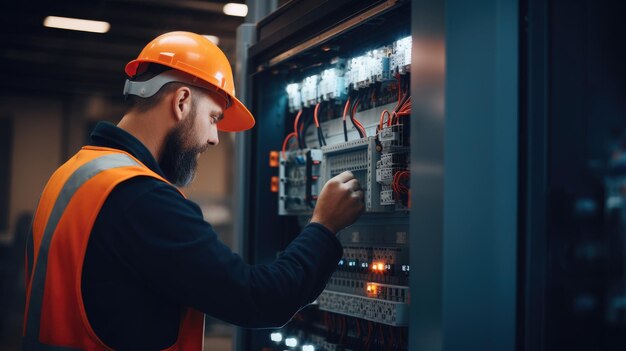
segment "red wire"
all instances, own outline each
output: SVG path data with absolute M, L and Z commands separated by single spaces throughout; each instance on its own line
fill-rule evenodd
M 296 137 L 296 133 L 294 132 L 292 132 L 288 134 L 284 140 L 282 147 L 282 158 L 285 159 L 285 157 L 286 147 L 289 140 L 290 139 L 293 137 Z
M 294 123 L 294 131 L 297 135 L 298 130 L 297 125 L 298 127 L 299 118 L 300 118 L 302 114 L 302 110 L 299 110 L 295 118 Z
M 363 138 L 367 138 L 367 136 L 366 131 L 364 127 L 360 122 L 356 121 L 357 126 L 361 132 L 361 133 L 363 136 Z
M 352 115 L 355 116 L 355 121 L 356 119 L 356 112 L 360 104 L 361 100 L 360 98 L 358 99 L 357 99 L 353 107 L 352 108 Z
M 347 330 L 346 325 L 346 320 L 344 315 L 340 320 L 341 328 L 340 344 L 343 344 L 343 341 L 345 338 Z
M 397 112 L 393 112 L 393 116 L 392 116 L 391 120 L 388 121 L 388 126 L 390 126 L 393 124 L 397 124 L 400 116 L 405 116 L 410 115 L 412 106 L 411 97 L 409 96 L 405 102 L 399 108 Z
M 405 185 L 401 183 L 402 178 L 407 178 L 410 176 L 410 172 L 406 171 L 399 171 L 394 174 L 392 182 L 392 188 L 393 190 L 397 195 L 404 194 L 408 193 L 408 189 Z
M 366 136 L 365 129 L 363 125 L 362 125 L 360 121 L 358 121 L 355 117 L 355 123 L 357 126 L 362 132 L 364 136 L 365 138 Z
M 381 114 L 381 115 L 379 123 L 379 131 L 383 129 L 384 120 L 385 112 L 388 116 L 389 119 L 391 116 L 390 112 L 387 110 L 383 110 Z
M 371 340 L 371 334 L 373 330 L 373 326 L 371 321 L 368 321 L 368 334 L 366 344 L 367 350 L 369 350 L 369 348 Z
M 304 124 L 305 123 L 301 124 L 299 130 L 300 128 L 300 133 L 303 133 L 304 129 Z M 307 136 L 303 135 L 304 139 L 306 139 L 306 137 Z
M 314 121 L 317 128 L 319 128 L 318 114 L 320 103 L 317 103 L 314 110 Z
M 363 135 L 363 138 L 366 138 L 367 136 L 365 129 L 358 119 L 356 117 L 356 112 L 360 103 L 360 99 L 357 99 L 352 109 L 352 114 L 355 126 L 360 130 L 362 135 Z
M 343 115 L 343 119 L 345 122 L 347 114 L 349 110 L 350 104 L 350 98 L 348 98 L 345 105 Z
M 391 117 L 388 119 L 387 124 L 388 127 L 392 125 L 393 120 L 395 119 L 396 112 L 394 111 L 392 112 L 391 113 Z

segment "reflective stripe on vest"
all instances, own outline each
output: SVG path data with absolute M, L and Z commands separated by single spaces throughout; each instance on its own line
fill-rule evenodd
M 88 240 L 93 223 L 87 224 L 85 214 L 94 214 L 94 220 L 103 202 L 116 184 L 135 176 L 149 176 L 165 181 L 164 179 L 127 154 L 114 149 L 91 147 L 85 147 L 53 175 L 45 190 L 35 215 L 35 220 L 38 224 L 37 231 L 39 240 L 35 244 L 33 269 L 27 294 L 27 305 L 23 344 L 23 350 L 46 350 L 55 351 L 85 349 L 93 350 L 108 349 L 95 335 L 85 318 L 83 310 L 81 319 L 82 299 L 74 289 L 80 290 L 80 275 L 86 242 L 82 249 L 76 249 L 83 240 Z M 178 341 L 166 350 L 201 350 L 204 325 L 204 314 L 186 308 L 181 318 Z M 40 335 L 60 335 L 64 335 L 62 344 L 69 342 L 72 347 L 54 346 L 40 340 Z M 54 279 L 49 283 L 57 286 L 53 301 L 50 292 L 46 292 L 46 279 Z M 48 258 L 53 240 L 59 233 L 61 241 L 52 252 L 57 252 Z M 76 280 L 77 287 L 61 283 L 71 278 Z M 71 217 L 63 217 L 66 210 L 70 212 Z M 68 306 L 68 311 L 64 310 L 62 306 Z M 43 318 L 44 309 L 48 317 Z M 103 185 L 108 191 L 101 191 Z M 93 189 L 93 196 L 87 196 Z M 80 190 L 88 182 L 87 188 Z M 71 203 L 75 197 L 77 202 Z
M 113 168 L 138 165 L 139 164 L 125 154 L 110 154 L 95 159 L 83 165 L 71 175 L 63 187 L 54 205 L 45 227 L 37 258 L 37 264 L 34 268 L 28 313 L 28 322 L 26 328 L 26 339 L 37 340 L 39 335 L 41 318 L 41 313 L 47 269 L 48 253 L 50 244 L 58 223 L 68 204 L 77 190 L 87 181 L 97 174 L 105 170 Z

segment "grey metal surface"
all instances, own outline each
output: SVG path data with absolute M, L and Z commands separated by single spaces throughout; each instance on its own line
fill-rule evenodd
M 248 0 L 246 2 L 250 9 L 246 22 L 237 28 L 235 75 L 238 98 L 248 107 L 252 107 L 251 90 L 249 82 L 248 59 L 248 49 L 256 42 L 256 23 L 263 17 L 275 10 L 277 5 L 276 0 L 267 1 L 261 0 Z M 246 176 L 250 164 L 249 160 L 250 156 L 249 149 L 251 144 L 249 132 L 236 133 L 235 140 L 234 173 L 236 177 L 233 191 L 234 199 L 233 211 L 235 220 L 233 224 L 234 230 L 234 243 L 235 251 L 244 257 L 247 251 L 246 244 L 246 235 L 248 231 L 248 215 L 245 207 L 249 197 L 248 180 Z M 233 340 L 233 350 L 244 351 L 246 346 L 245 337 L 245 331 L 237 326 Z
M 234 224 L 234 236 L 233 245 L 236 252 L 242 255 L 245 253 L 245 238 L 247 231 L 248 218 L 245 209 L 248 196 L 248 182 L 246 177 L 249 154 L 245 151 L 249 148 L 250 142 L 250 136 L 249 132 L 235 133 L 235 142 L 234 173 L 236 177 L 233 191 L 234 195 L 233 199 Z M 247 67 L 248 53 L 248 48 L 254 43 L 255 31 L 256 26 L 254 24 L 246 23 L 237 28 L 237 62 L 235 62 L 237 95 L 244 105 L 250 106 L 251 103 L 249 87 L 247 83 L 248 71 Z
M 244 132 L 235 134 L 234 157 L 234 169 L 235 179 L 233 193 L 233 246 L 235 252 L 244 257 L 247 251 L 246 245 L 247 241 L 246 238 L 248 231 L 248 214 L 246 208 L 246 204 L 249 198 L 249 183 L 246 177 L 249 165 L 249 159 L 250 137 L 249 132 Z M 255 24 L 245 23 L 237 28 L 237 60 L 235 64 L 235 75 L 237 91 L 237 96 L 245 106 L 251 106 L 250 92 L 250 88 L 247 83 L 248 73 L 247 65 L 248 59 L 248 49 L 254 42 L 256 28 Z M 244 339 L 245 331 L 237 326 L 233 340 L 233 350 L 241 351 L 245 350 L 245 344 Z
M 517 300 L 525 305 L 523 319 L 518 320 L 524 323 L 520 326 L 522 330 L 519 337 L 524 339 L 518 341 L 519 349 L 527 351 L 543 351 L 549 347 L 545 344 L 546 334 L 546 287 L 548 262 L 547 207 L 546 199 L 548 192 L 548 146 L 549 96 L 548 89 L 550 40 L 549 39 L 549 4 L 543 1 L 527 1 L 527 16 L 526 51 L 521 53 L 522 67 L 526 66 L 525 74 L 519 78 L 526 80 L 525 84 L 520 84 L 526 91 L 519 95 L 525 96 L 519 103 L 526 108 L 520 117 L 526 120 L 525 130 L 521 131 L 520 135 L 525 135 L 526 140 L 519 143 L 523 149 L 522 164 L 525 169 L 520 170 L 521 195 L 525 193 L 526 198 L 519 202 L 525 215 L 520 220 L 524 249 L 517 252 L 526 252 L 525 273 L 523 277 L 524 287 L 517 290 L 525 292 Z
M 246 17 L 246 23 L 257 23 L 277 8 L 278 0 L 262 0 L 252 1 L 248 0 L 246 2 L 248 6 L 248 13 Z
M 411 87 L 412 102 L 411 145 L 411 203 L 410 236 L 411 268 L 410 287 L 412 294 L 411 298 L 409 350 L 424 350 L 435 351 L 443 349 L 442 260 L 444 173 L 444 126 L 446 119 L 443 108 L 445 100 L 445 6 L 442 0 L 413 1 L 411 6 L 413 43 L 412 48 Z
M 518 163 L 518 25 L 518 2 L 514 0 L 484 0 L 469 2 L 462 0 L 447 0 L 446 5 L 446 42 L 445 139 L 444 145 L 445 155 L 443 246 L 442 315 L 445 350 L 516 350 L 516 323 Z

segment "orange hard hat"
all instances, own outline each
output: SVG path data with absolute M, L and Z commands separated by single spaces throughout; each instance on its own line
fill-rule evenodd
M 250 129 L 256 124 L 254 118 L 250 112 L 235 96 L 235 89 L 232 71 L 230 64 L 224 53 L 214 44 L 203 36 L 189 32 L 176 31 L 164 34 L 151 41 L 142 51 L 137 58 L 126 65 L 125 72 L 131 78 L 136 75 L 141 64 L 154 63 L 170 67 L 176 70 L 181 71 L 201 80 L 228 97 L 231 103 L 224 111 L 224 118 L 217 124 L 218 130 L 235 132 Z

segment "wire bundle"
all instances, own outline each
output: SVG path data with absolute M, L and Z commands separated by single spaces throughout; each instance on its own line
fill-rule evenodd
M 319 113 L 320 103 L 317 103 L 314 110 L 314 122 L 316 126 L 319 145 L 321 147 L 326 145 L 326 141 L 322 130 L 320 126 L 318 114 Z
M 342 121 L 343 119 L 343 121 L 344 141 L 347 142 L 348 141 L 348 137 L 347 128 L 346 118 L 348 111 L 350 108 L 350 97 L 349 97 L 346 102 L 345 106 L 344 107 Z
M 357 130 L 359 134 L 360 138 L 366 138 L 367 136 L 366 131 L 364 127 L 360 121 L 356 117 L 356 113 L 361 101 L 360 97 L 358 96 L 351 107 L 351 99 L 349 96 L 344 107 L 342 119 L 343 125 L 344 137 L 344 141 L 348 142 L 347 120 L 348 112 L 349 114 L 350 120 L 353 125 Z
M 295 118 L 294 123 L 294 131 L 288 134 L 284 140 L 282 146 L 282 151 L 281 155 L 284 160 L 286 158 L 285 154 L 288 143 L 291 138 L 296 138 L 296 140 L 300 146 L 300 148 L 302 148 L 301 139 L 301 130 L 298 129 L 300 118 L 302 114 L 302 110 L 299 110 Z
M 383 110 L 380 117 L 377 133 L 381 131 L 386 126 L 388 127 L 400 123 L 400 117 L 406 116 L 410 116 L 412 104 L 408 84 L 408 80 L 404 79 L 403 81 L 402 75 L 396 74 L 398 95 L 398 102 L 391 112 L 387 110 Z
M 403 170 L 395 173 L 393 177 L 392 184 L 391 183 L 394 193 L 398 195 L 408 194 L 409 190 L 409 189 L 406 184 L 408 181 L 410 176 L 410 172 L 405 170 Z
M 326 311 L 323 311 L 322 319 L 326 333 L 326 340 L 331 343 L 351 349 L 364 351 L 371 350 L 401 350 L 406 351 L 406 327 L 396 327 L 358 318 L 354 318 Z
M 367 136 L 366 131 L 364 127 L 361 123 L 356 117 L 356 113 L 360 104 L 362 98 L 358 97 L 357 98 L 351 110 L 350 114 L 350 118 L 352 123 L 357 130 L 359 134 L 360 138 L 366 138 Z

